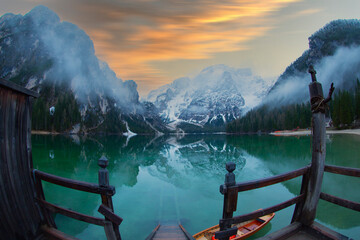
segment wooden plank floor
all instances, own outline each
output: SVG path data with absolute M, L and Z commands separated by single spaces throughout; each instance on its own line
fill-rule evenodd
M 303 226 L 300 222 L 295 222 L 275 232 L 269 234 L 257 240 L 275 240 L 279 239 L 284 240 L 338 240 L 353 240 L 347 237 L 328 228 L 316 222 L 315 222 L 310 226 Z
M 156 232 L 153 238 L 151 239 L 156 240 L 188 240 L 188 239 L 179 226 L 180 225 L 174 224 L 163 224 L 165 225 L 160 225 L 159 229 Z

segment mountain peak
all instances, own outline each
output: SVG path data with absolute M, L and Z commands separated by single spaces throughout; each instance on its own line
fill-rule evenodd
M 23 17 L 28 18 L 30 18 L 36 26 L 51 25 L 56 24 L 60 22 L 60 19 L 58 15 L 53 11 L 47 7 L 42 5 L 39 5 L 35 7 Z

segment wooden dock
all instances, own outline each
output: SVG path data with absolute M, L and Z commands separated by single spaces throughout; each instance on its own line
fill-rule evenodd
M 171 222 L 166 222 L 158 225 L 150 234 L 146 239 L 147 240 L 194 240 L 194 238 L 184 229 L 182 225 L 177 223 Z

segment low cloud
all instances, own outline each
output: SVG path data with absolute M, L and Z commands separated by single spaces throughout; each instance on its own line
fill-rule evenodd
M 358 78 L 360 80 L 360 46 L 354 46 L 352 47 L 340 47 L 333 56 L 324 57 L 319 63 L 315 64 L 314 68 L 317 72 L 317 81 L 321 83 L 323 88 L 324 96 L 325 98 L 327 96 L 331 83 L 334 83 L 335 89 L 350 89 Z M 270 94 L 267 98 L 267 101 L 270 105 L 276 102 L 276 106 L 283 104 L 299 103 L 309 101 L 309 97 L 308 86 L 311 82 L 311 77 L 309 73 L 303 73 L 301 74 L 287 79 L 273 91 Z

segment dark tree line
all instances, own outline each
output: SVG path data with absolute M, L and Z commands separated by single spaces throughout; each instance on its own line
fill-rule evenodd
M 71 129 L 74 124 L 80 123 L 81 119 L 80 113 L 77 102 L 72 92 L 68 91 L 62 91 L 56 87 L 50 85 L 44 84 L 43 88 L 41 92 L 41 97 L 35 100 L 33 105 L 32 120 L 32 130 L 38 130 L 53 131 L 62 132 Z M 50 107 L 54 107 L 55 111 L 50 115 Z
M 252 133 L 260 131 L 263 132 L 268 132 L 276 130 L 286 129 L 305 128 L 309 127 L 311 122 L 311 112 L 309 103 L 305 104 L 303 103 L 301 104 L 294 104 L 277 108 L 271 107 L 267 105 L 264 105 L 256 109 L 249 111 L 246 115 L 241 118 L 237 119 L 230 123 L 226 127 L 226 131 L 230 133 L 245 133 L 250 132 Z
M 333 98 L 332 102 L 330 104 L 330 111 L 332 120 L 335 127 L 340 128 L 349 127 L 353 126 L 354 120 L 360 120 L 360 82 L 358 78 L 354 88 L 350 90 L 341 90 L 337 92 Z
M 303 103 L 301 104 L 294 104 L 275 108 L 265 105 L 250 111 L 244 116 L 229 123 L 226 127 L 226 131 L 230 133 L 254 133 L 259 131 L 264 132 L 268 132 L 278 130 L 289 130 L 299 128 L 307 128 L 311 127 L 311 112 L 310 103 Z M 329 108 L 330 111 L 327 111 L 327 115 L 332 119 L 333 126 L 337 128 L 352 127 L 358 125 L 355 120 L 360 120 L 360 81 L 357 79 L 355 87 L 349 90 L 339 90 L 334 94 L 333 99 L 330 103 Z

